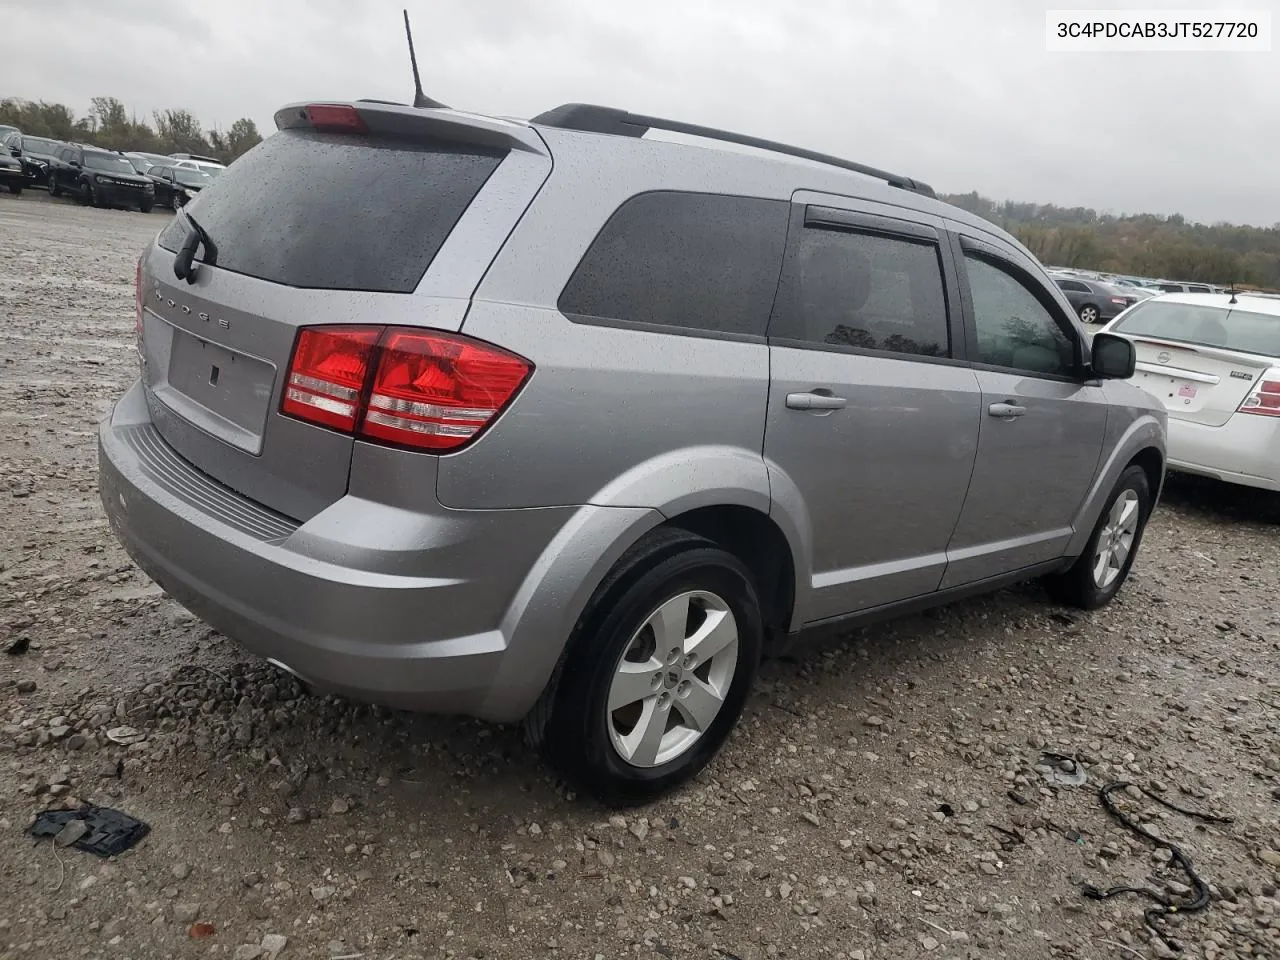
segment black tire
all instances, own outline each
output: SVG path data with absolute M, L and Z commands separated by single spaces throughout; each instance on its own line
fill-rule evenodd
M 84 202 L 91 207 L 97 207 L 99 204 L 98 198 L 91 181 L 87 179 L 84 182 Z
M 1079 315 L 1081 322 L 1087 325 L 1098 323 L 1100 320 L 1100 313 L 1097 307 L 1091 304 L 1085 304 L 1080 308 Z
M 174 213 L 178 212 L 182 205 L 175 190 L 174 192 L 171 192 L 169 203 L 170 208 Z
M 48 178 L 48 190 L 50 197 L 56 198 L 56 197 L 60 196 L 60 189 L 54 176 L 51 173 Z
M 1045 585 L 1052 598 L 1061 603 L 1086 610 L 1098 609 L 1110 603 L 1126 581 L 1139 550 L 1152 505 L 1150 487 L 1145 471 L 1139 466 L 1131 465 L 1122 474 L 1106 503 L 1083 553 L 1067 571 L 1045 578 Z M 1101 540 L 1110 521 L 1113 508 L 1128 491 L 1137 496 L 1137 524 L 1128 553 L 1113 580 L 1103 585 L 1095 576 L 1095 566 L 1098 562 Z
M 665 528 L 647 535 L 621 558 L 596 591 L 572 634 L 560 666 L 531 717 L 530 728 L 550 764 L 568 781 L 608 805 L 620 807 L 646 803 L 693 777 L 717 754 L 742 712 L 760 660 L 764 631 L 757 591 L 748 568 L 734 556 L 707 540 L 684 531 Z M 722 601 L 736 622 L 738 643 L 734 672 L 720 708 L 705 730 L 683 753 L 660 765 L 636 766 L 626 761 L 612 742 L 611 726 L 617 714 L 608 710 L 608 697 L 615 672 L 637 633 L 663 603 L 687 591 L 706 591 Z M 680 711 L 674 690 L 667 700 L 679 720 Z
M 8 190 L 11 194 L 16 195 L 21 195 L 23 190 L 23 186 L 18 184 L 8 185 Z
M 144 214 L 149 214 L 153 209 L 153 203 L 148 202 L 140 204 L 139 211 Z

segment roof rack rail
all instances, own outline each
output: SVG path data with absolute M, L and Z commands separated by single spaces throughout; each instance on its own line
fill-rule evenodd
M 853 171 L 885 182 L 889 185 L 931 197 L 936 197 L 935 191 L 926 183 L 862 164 L 783 143 L 675 120 L 630 113 L 621 109 L 581 103 L 571 103 L 556 107 L 531 119 L 530 123 L 571 130 L 635 137 L 641 137 L 652 128 L 733 143 L 796 157 Z

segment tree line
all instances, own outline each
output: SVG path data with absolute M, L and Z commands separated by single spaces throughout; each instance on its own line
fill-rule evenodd
M 1053 205 L 1008 201 L 1000 203 L 974 193 L 943 196 L 944 200 L 989 220 L 1013 234 L 1045 264 L 1182 281 L 1196 281 L 1227 285 L 1234 284 L 1272 290 L 1280 288 L 1280 222 L 1268 228 L 1219 223 L 1211 225 L 1187 222 L 1181 215 L 1160 216 L 1147 214 L 1116 216 L 1081 207 L 1067 208 Z
M 247 118 L 237 119 L 226 132 L 215 128 L 205 131 L 192 113 L 185 109 L 156 110 L 152 115 L 153 125 L 129 112 L 121 101 L 113 97 L 93 97 L 87 114 L 79 117 L 65 104 L 9 98 L 0 98 L 0 123 L 17 127 L 27 134 L 59 140 L 80 142 L 110 149 L 165 154 L 183 152 L 210 156 L 229 163 L 262 141 L 254 120 Z

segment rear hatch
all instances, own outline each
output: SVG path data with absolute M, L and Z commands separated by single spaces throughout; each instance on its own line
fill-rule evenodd
M 278 132 L 232 164 L 179 213 L 139 262 L 142 373 L 154 424 L 166 441 L 190 462 L 233 489 L 294 519 L 307 520 L 346 493 L 354 440 L 350 434 L 280 414 L 281 394 L 300 327 L 361 324 L 416 326 L 456 332 L 484 271 L 545 179 L 551 163 L 542 140 L 528 126 L 448 111 L 359 102 L 347 105 L 293 106 L 277 113 Z M 183 246 L 200 231 L 213 243 L 196 246 L 194 283 L 181 278 Z
M 1228 304 L 1228 297 L 1197 298 L 1199 302 L 1159 299 L 1145 301 L 1129 309 L 1108 330 L 1127 337 L 1136 345 L 1137 366 L 1133 381 L 1161 400 L 1171 417 L 1212 427 L 1224 425 L 1257 387 L 1263 373 L 1277 364 L 1280 353 L 1280 318 Z

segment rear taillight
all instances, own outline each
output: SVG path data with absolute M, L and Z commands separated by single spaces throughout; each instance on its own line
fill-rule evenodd
M 1112 304 L 1124 306 L 1129 302 L 1126 299 L 1121 297 L 1114 297 L 1110 299 Z
M 527 360 L 494 346 L 455 334 L 404 328 L 364 327 L 318 327 L 302 329 L 298 336 L 281 406 L 282 413 L 381 443 L 440 452 L 458 449 L 479 435 L 511 401 L 534 369 Z
M 388 329 L 379 343 L 380 357 L 361 431 L 363 435 L 400 444 L 438 450 L 453 449 L 473 438 L 493 420 L 527 378 L 531 368 L 528 362 L 504 350 L 463 337 L 424 331 Z
M 1266 374 L 1244 400 L 1239 408 L 1241 413 L 1280 417 L 1280 379 L 1274 379 L 1280 376 L 1280 371 L 1272 370 Z
M 296 417 L 347 432 L 355 430 L 361 410 L 361 395 L 367 382 L 375 346 L 383 328 L 375 327 L 328 327 L 304 329 L 298 335 L 282 400 L 282 412 Z

